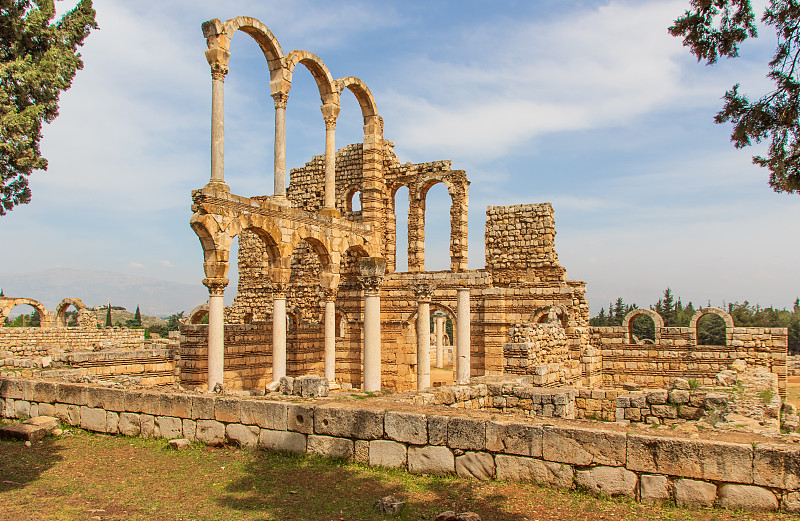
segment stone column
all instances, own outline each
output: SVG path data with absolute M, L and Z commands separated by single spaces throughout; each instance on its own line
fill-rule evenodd
M 457 330 L 455 335 L 457 342 L 455 362 L 456 368 L 456 382 L 463 383 L 469 380 L 470 376 L 470 327 L 471 323 L 470 312 L 470 295 L 468 287 L 460 286 L 457 289 Z
M 286 150 L 285 121 L 285 112 L 288 100 L 288 94 L 283 92 L 279 92 L 272 94 L 274 100 L 275 112 L 275 129 L 274 152 L 274 202 L 280 204 L 286 204 L 286 163 L 285 154 Z
M 336 289 L 325 289 L 324 316 L 324 373 L 327 380 L 331 383 L 335 381 L 335 340 L 336 336 L 335 317 L 335 303 Z
M 202 283 L 209 289 L 209 310 L 208 315 L 209 319 L 208 332 L 208 391 L 214 392 L 218 385 L 224 386 L 224 310 L 223 297 L 225 288 L 229 281 L 225 278 L 205 278 Z
M 433 288 L 432 284 L 415 284 L 414 289 L 418 301 L 417 318 L 417 389 L 420 391 L 431 386 L 430 367 L 430 305 Z
M 272 363 L 273 367 L 273 381 L 277 382 L 282 377 L 286 376 L 287 357 L 286 340 L 286 326 L 287 322 L 286 311 L 286 289 L 284 284 L 273 283 L 273 328 L 272 335 L 273 357 Z
M 321 106 L 325 123 L 326 131 L 325 154 L 324 202 L 323 207 L 323 214 L 337 217 L 340 215 L 335 206 L 335 156 L 336 152 L 335 135 L 336 120 L 340 111 L 340 105 L 329 103 Z
M 224 79 L 228 71 L 229 52 L 219 48 L 214 48 L 206 51 L 206 58 L 211 67 L 212 85 L 211 135 L 211 175 L 209 184 L 224 185 Z
M 446 327 L 446 317 L 442 315 L 434 315 L 434 321 L 436 340 L 436 367 L 441 369 L 444 365 L 444 335 Z
M 363 258 L 358 261 L 361 273 L 359 282 L 364 292 L 364 336 L 363 359 L 363 391 L 368 392 L 380 391 L 381 387 L 381 338 L 380 315 L 380 296 L 379 292 L 386 266 L 385 260 L 381 258 Z

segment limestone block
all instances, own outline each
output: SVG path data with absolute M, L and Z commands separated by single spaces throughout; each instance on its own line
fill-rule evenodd
M 55 403 L 56 399 L 56 394 L 57 384 L 50 382 L 34 382 L 32 400 L 38 402 Z
M 309 435 L 307 439 L 307 452 L 330 458 L 352 460 L 354 455 L 354 443 L 351 439 L 327 436 L 313 435 Z
M 155 425 L 158 431 L 159 437 L 170 439 L 180 438 L 184 437 L 182 427 L 182 419 L 168 416 L 157 416 L 155 419 Z
M 427 417 L 422 414 L 394 411 L 387 411 L 384 418 L 384 428 L 387 437 L 396 441 L 418 445 L 423 445 L 428 442 Z
M 287 430 L 287 417 L 288 405 L 284 402 L 277 402 L 258 400 L 243 400 L 240 405 L 241 424 L 250 425 L 257 425 L 261 428 L 275 430 Z
M 6 398 L 3 403 L 2 416 L 6 418 L 14 418 L 15 416 L 14 400 L 10 398 Z
M 354 462 L 369 465 L 369 449 L 370 441 L 362 440 L 354 440 Z
M 23 381 L 21 380 L 7 378 L 0 380 L 0 393 L 4 398 L 16 400 L 23 399 L 24 392 L 23 389 Z
M 80 428 L 97 432 L 106 432 L 106 412 L 104 409 L 82 406 L 80 409 Z
M 784 494 L 781 509 L 783 512 L 792 513 L 800 513 L 800 492 L 789 492 Z
M 141 431 L 140 426 L 140 414 L 124 412 L 119 414 L 119 423 L 118 425 L 119 433 L 126 436 L 139 436 Z
M 447 434 L 449 417 L 445 416 L 428 415 L 427 419 L 428 439 L 428 444 L 433 445 L 447 445 Z
M 519 423 L 500 421 L 488 421 L 486 427 L 486 449 L 491 451 L 525 456 L 542 457 L 542 442 L 543 430 L 541 425 Z
M 147 414 L 139 414 L 140 428 L 140 435 L 144 438 L 158 437 L 158 433 L 156 432 L 155 417 L 151 415 Z
M 620 495 L 628 497 L 634 497 L 636 488 L 637 480 L 636 474 L 622 467 L 613 467 L 600 466 L 585 470 L 575 470 L 575 481 L 576 485 L 583 487 L 592 493 L 597 495 L 602 494 L 610 496 Z
M 663 405 L 667 403 L 668 394 L 666 390 L 653 390 L 648 392 L 646 399 L 648 404 L 653 405 Z
M 294 386 L 294 394 L 304 397 L 324 397 L 329 395 L 329 384 L 327 378 L 310 375 L 306 375 L 294 379 L 293 388 Z
M 455 458 L 455 470 L 458 475 L 463 478 L 472 478 L 480 480 L 489 480 L 494 476 L 495 470 L 495 464 L 493 454 L 482 452 L 468 452 Z
M 259 445 L 270 450 L 293 453 L 304 453 L 306 450 L 306 434 L 276 430 L 261 429 L 259 437 Z
M 119 431 L 118 424 L 119 426 L 119 413 L 112 411 L 106 411 L 106 432 L 110 434 L 117 434 Z
M 182 429 L 184 438 L 185 438 L 191 441 L 195 441 L 196 437 L 196 421 L 189 419 L 182 419 Z
M 56 418 L 71 425 L 80 425 L 81 421 L 81 410 L 79 406 L 75 405 L 60 403 L 56 403 Z M 6 400 L 6 403 L 10 402 L 12 400 Z
M 763 444 L 756 446 L 753 465 L 754 473 L 753 483 L 757 485 L 780 488 L 791 490 L 800 488 L 800 447 L 777 444 Z
M 713 506 L 716 496 L 716 485 L 710 483 L 688 479 L 679 479 L 674 482 L 675 494 L 675 500 L 678 506 Z
M 486 446 L 486 420 L 461 417 L 451 417 L 448 422 L 447 433 L 447 445 L 452 448 L 470 450 L 484 450 Z
M 143 391 L 139 393 L 139 409 L 141 413 L 153 416 L 161 415 L 162 410 L 161 401 L 162 397 L 160 393 L 153 391 Z
M 226 436 L 228 441 L 241 447 L 254 447 L 258 446 L 260 430 L 257 426 L 248 425 L 244 425 L 237 423 L 231 423 L 226 426 Z
M 219 446 L 224 444 L 225 438 L 225 425 L 222 423 L 215 420 L 197 420 L 195 437 L 197 441 L 212 445 Z
M 347 408 L 339 406 L 318 406 L 314 414 L 314 432 L 318 434 L 367 440 L 379 439 L 383 437 L 384 431 L 383 425 L 384 421 L 384 411 L 377 411 L 365 409 Z
M 237 398 L 218 398 L 215 402 L 214 419 L 221 422 L 228 423 L 238 423 L 240 420 L 240 400 Z
M 165 394 L 161 403 L 161 409 L 162 415 L 182 419 L 188 419 L 192 417 L 192 397 L 189 395 L 174 393 L 168 393 L 170 394 Z
M 35 442 L 40 440 L 45 437 L 48 431 L 47 429 L 41 426 L 22 423 L 14 423 L 0 428 L 0 439 L 22 440 L 28 442 Z
M 645 503 L 652 502 L 661 502 L 670 500 L 670 490 L 667 476 L 644 474 L 640 476 L 640 501 Z
M 778 501 L 775 495 L 768 489 L 756 486 L 747 485 L 724 484 L 719 487 L 717 504 L 725 508 L 755 511 L 774 511 L 778 510 Z
M 669 392 L 668 402 L 673 404 L 680 405 L 689 403 L 690 398 L 690 394 L 688 390 L 674 389 Z
M 296 404 L 289 404 L 287 411 L 287 429 L 291 431 L 300 432 L 306 434 L 314 434 L 314 416 L 315 410 L 313 406 L 300 405 Z
M 14 400 L 14 413 L 13 417 L 20 419 L 27 419 L 31 417 L 31 404 L 26 400 L 16 399 L 18 400 Z
M 39 403 L 39 416 L 55 416 L 55 405 L 50 403 Z M 2 405 L 0 403 L 0 409 L 2 409 Z
M 497 480 L 524 481 L 547 484 L 560 488 L 571 488 L 573 483 L 573 468 L 569 465 L 525 457 L 496 454 L 495 459 Z
M 627 461 L 626 467 L 634 471 L 650 472 L 701 479 L 749 484 L 753 482 L 753 447 L 749 445 L 716 441 L 690 440 L 679 438 L 655 437 L 632 434 L 628 434 Z
M 408 447 L 408 468 L 411 473 L 424 473 L 439 474 L 452 473 L 455 469 L 454 456 L 451 450 L 446 447 L 440 446 L 426 446 L 422 447 Z
M 382 440 L 374 440 L 369 442 L 369 452 L 368 461 L 370 466 L 379 466 L 395 468 L 405 468 L 407 459 L 407 450 L 405 445 L 394 441 Z
M 651 408 L 652 414 L 660 418 L 665 418 L 674 419 L 678 417 L 677 407 L 670 405 L 652 405 Z
M 577 465 L 587 465 L 594 464 L 614 466 L 624 466 L 626 462 L 626 434 L 617 432 L 595 429 L 565 426 L 545 426 L 543 431 L 542 448 L 542 457 L 546 460 Z
M 203 396 L 191 396 L 191 419 L 196 420 L 210 420 L 215 418 L 215 401 L 213 397 Z

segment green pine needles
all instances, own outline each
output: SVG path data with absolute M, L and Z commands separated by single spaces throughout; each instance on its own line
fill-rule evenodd
M 39 145 L 42 135 L 42 123 L 53 121 L 58 114 L 58 102 L 60 93 L 68 89 L 77 71 L 84 66 L 77 48 L 83 44 L 91 29 L 97 28 L 91 0 L 81 0 L 75 8 L 64 15 L 60 20 L 53 22 L 55 14 L 54 0 L 0 0 L 0 215 L 4 215 L 17 205 L 27 203 L 32 199 L 27 177 L 35 170 L 47 169 L 47 160 L 41 156 Z
M 775 28 L 777 35 L 777 47 L 767 75 L 775 84 L 775 90 L 753 102 L 739 91 L 738 83 L 724 94 L 724 106 L 714 119 L 716 123 L 733 123 L 731 139 L 737 149 L 771 138 L 766 156 L 753 156 L 753 163 L 770 170 L 769 184 L 777 192 L 799 193 L 800 190 L 800 101 L 800 2 L 793 0 L 771 0 L 762 17 L 762 22 Z M 668 29 L 671 35 L 684 37 L 683 43 L 699 60 L 705 60 L 708 65 L 714 64 L 719 57 L 737 57 L 740 44 L 749 37 L 756 37 L 755 17 L 749 0 L 690 0 L 691 8 Z

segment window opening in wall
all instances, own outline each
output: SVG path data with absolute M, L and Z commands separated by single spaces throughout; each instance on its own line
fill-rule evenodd
M 696 331 L 697 345 L 707 345 L 722 346 L 726 345 L 726 327 L 725 320 L 721 317 L 713 313 L 707 313 L 699 318 L 696 325 Z
M 396 228 L 395 239 L 396 249 L 395 272 L 408 272 L 408 222 L 409 200 L 409 189 L 403 185 L 396 191 L 394 199 L 394 208 Z
M 347 202 L 347 212 L 359 212 L 362 210 L 361 201 L 361 191 L 356 191 L 351 193 L 348 197 Z
M 651 317 L 645 314 L 639 314 L 632 319 L 630 327 L 630 332 L 631 343 L 655 343 L 655 322 Z
M 448 270 L 450 266 L 450 211 L 452 202 L 446 186 L 442 183 L 437 183 L 430 188 L 424 198 L 425 224 L 425 269 L 431 271 Z

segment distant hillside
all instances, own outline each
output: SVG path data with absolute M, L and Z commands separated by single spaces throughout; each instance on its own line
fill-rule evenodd
M 122 306 L 133 312 L 138 304 L 142 314 L 160 317 L 165 317 L 180 311 L 189 312 L 196 306 L 207 301 L 208 295 L 207 290 L 198 280 L 198 284 L 184 284 L 147 277 L 139 277 L 115 272 L 71 269 L 67 268 L 56 268 L 38 272 L 0 274 L 0 288 L 7 297 L 26 297 L 41 301 L 50 310 L 54 310 L 60 301 L 67 297 L 75 297 L 80 299 L 89 307 L 105 305 L 110 299 L 112 306 Z

